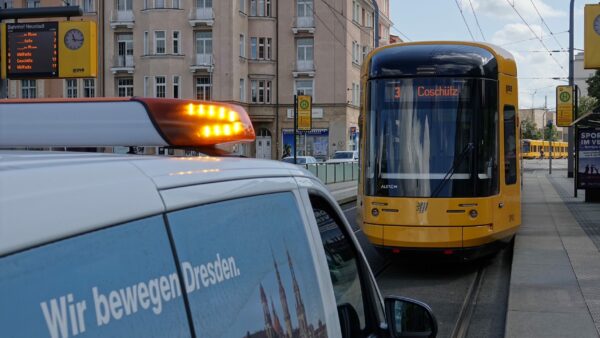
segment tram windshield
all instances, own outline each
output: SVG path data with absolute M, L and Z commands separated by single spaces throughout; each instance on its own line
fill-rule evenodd
M 530 148 L 530 142 L 528 140 L 524 140 L 523 142 L 522 140 L 522 151 L 523 153 L 527 153 L 531 151 Z
M 367 103 L 367 148 L 365 190 L 369 196 L 412 197 L 471 197 L 495 195 L 498 191 L 498 113 L 497 82 L 493 80 L 456 78 L 416 78 L 412 79 L 382 79 L 369 81 L 369 99 Z

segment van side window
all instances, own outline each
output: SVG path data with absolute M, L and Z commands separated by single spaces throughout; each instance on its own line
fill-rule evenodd
M 198 337 L 327 337 L 325 310 L 317 278 L 314 260 L 308 241 L 307 230 L 300 214 L 296 197 L 290 191 L 242 198 L 200 206 L 169 213 L 168 218 L 184 280 L 195 331 Z
M 155 216 L 63 240 L 1 258 L 0 263 L 0 325 L 3 337 L 89 337 L 190 337 L 191 333 L 182 296 L 180 284 L 165 225 L 162 216 Z
M 323 198 L 312 195 L 310 199 L 321 237 L 330 273 L 337 305 L 350 304 L 358 316 L 361 336 L 368 336 L 369 331 L 373 330 L 375 320 L 372 317 L 372 313 L 368 305 L 370 294 L 365 287 L 368 283 L 361 278 L 361 266 L 356 249 L 342 228 L 342 223 L 333 208 Z
M 516 133 L 516 115 L 514 106 L 505 105 L 504 108 L 504 143 L 505 165 L 505 184 L 509 185 L 517 183 L 517 156 Z

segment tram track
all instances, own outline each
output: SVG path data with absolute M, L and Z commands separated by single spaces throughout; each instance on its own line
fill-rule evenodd
M 481 266 L 477 271 L 469 288 L 466 294 L 465 299 L 460 309 L 457 321 L 451 334 L 450 338 L 465 338 L 467 335 L 471 320 L 473 316 L 482 285 L 486 269 L 486 266 Z

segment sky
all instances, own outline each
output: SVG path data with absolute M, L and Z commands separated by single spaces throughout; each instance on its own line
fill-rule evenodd
M 439 40 L 484 41 L 499 45 L 508 50 L 516 57 L 519 80 L 519 104 L 521 108 L 544 107 L 546 95 L 548 108 L 553 109 L 555 105 L 555 86 L 567 84 L 568 71 L 569 21 L 569 0 L 419 0 L 415 1 L 403 0 L 390 0 L 390 16 L 394 25 L 389 33 L 400 36 L 404 41 L 416 41 Z M 575 53 L 583 49 L 583 9 L 586 4 L 598 3 L 598 0 L 575 0 L 575 14 L 574 43 Z M 461 15 L 461 10 L 472 34 L 473 39 Z M 546 47 L 536 38 L 533 32 L 541 39 Z M 545 49 L 552 51 L 566 51 L 549 53 Z M 564 80 L 551 79 L 557 77 Z M 521 15 L 524 21 L 519 16 L 517 12 Z

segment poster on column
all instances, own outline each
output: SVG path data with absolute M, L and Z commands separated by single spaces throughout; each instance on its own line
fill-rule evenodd
M 600 188 L 600 128 L 583 128 L 579 129 L 578 148 L 579 146 L 578 156 L 578 173 L 577 184 L 578 188 L 586 189 L 587 188 Z

